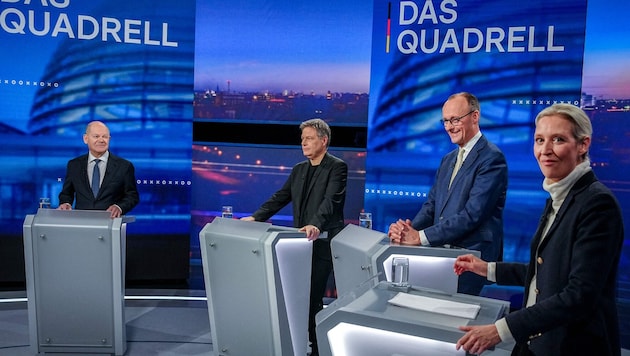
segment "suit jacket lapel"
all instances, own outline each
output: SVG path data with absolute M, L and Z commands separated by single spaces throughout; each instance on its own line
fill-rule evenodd
M 468 168 L 478 159 L 481 154 L 481 151 L 487 147 L 487 142 L 486 138 L 482 135 L 467 156 L 459 170 L 465 172 L 467 168 Z
M 88 167 L 88 163 L 89 155 L 86 154 L 80 161 L 80 169 L 81 179 L 84 183 L 84 187 L 91 193 L 92 192 L 89 177 L 89 173 L 87 167 Z
M 445 184 L 443 188 L 447 190 L 447 195 L 443 202 L 443 205 L 439 207 L 436 211 L 439 211 L 441 215 L 452 195 L 452 194 L 459 195 L 460 193 L 457 187 L 457 181 L 462 179 L 465 176 L 471 173 L 466 171 L 473 165 L 480 155 L 481 150 L 486 147 L 487 142 L 482 135 L 478 142 L 474 145 L 472 150 L 467 156 L 459 170 L 458 175 L 454 178 L 450 190 L 448 187 L 449 180 L 453 172 L 456 161 L 458 151 L 456 150 L 452 152 L 452 157 L 447 163 L 450 168 L 447 175 L 441 184 Z
M 553 236 L 557 226 L 562 219 L 567 209 L 567 206 L 571 205 L 573 198 L 574 194 L 571 192 L 568 194 L 556 215 L 552 224 L 548 230 L 544 239 L 540 243 L 541 236 L 537 236 L 537 243 L 540 246 L 537 246 L 538 254 L 543 250 Z M 549 210 L 546 209 L 546 217 L 551 210 L 552 201 L 550 197 L 548 200 Z
M 315 171 L 310 183 L 308 191 L 310 192 L 313 189 L 314 185 L 322 171 L 323 170 L 325 170 L 328 164 L 328 154 L 326 153 L 323 158 L 319 165 L 318 169 Z
M 318 167 L 311 178 L 309 184 L 306 194 L 306 195 L 302 198 L 307 200 L 311 193 L 317 181 L 319 176 L 323 170 L 327 167 L 329 161 L 328 158 L 328 153 L 326 153 L 323 158 Z M 310 162 L 307 163 L 310 165 Z
M 302 202 L 306 197 L 302 195 L 304 183 L 310 162 L 307 160 L 297 166 L 296 167 L 294 182 L 292 182 L 292 191 L 294 185 L 299 185 L 300 191 L 292 197 L 294 208 L 294 221 L 299 221 L 300 217 Z
M 539 247 L 543 232 L 547 223 L 549 213 L 551 212 L 552 206 L 552 198 L 547 198 L 545 207 L 542 215 L 541 215 L 537 229 L 532 240 L 532 246 L 531 251 L 537 251 Z
M 564 201 L 556 215 L 554 221 L 546 234 L 548 237 L 543 240 L 539 247 L 539 251 L 542 251 L 547 244 L 550 238 L 554 236 L 553 234 L 557 227 L 560 221 L 562 221 L 563 217 L 570 206 L 573 205 L 575 198 L 581 191 L 587 187 L 596 180 L 594 173 L 591 171 L 583 175 L 570 189 Z M 551 200 L 549 197 L 548 201 L 548 205 L 551 205 Z M 540 236 L 537 240 L 540 241 Z
M 110 153 L 107 163 L 104 177 L 101 186 L 101 188 L 105 187 L 109 186 L 109 182 L 112 178 L 113 174 L 117 171 L 118 161 L 114 158 L 112 154 Z M 99 195 L 102 190 L 102 189 L 99 190 Z
M 454 169 L 456 163 L 457 153 L 457 149 L 451 153 L 451 155 L 445 163 L 446 167 L 448 167 L 447 173 L 441 178 L 441 182 L 437 182 L 435 183 L 441 185 L 440 189 L 447 192 L 445 197 L 442 199 L 436 200 L 437 205 L 435 210 L 439 212 L 436 216 L 441 215 L 447 204 L 451 196 L 455 190 L 455 180 L 453 180 L 453 185 L 450 187 L 453 189 L 449 189 L 449 181 Z

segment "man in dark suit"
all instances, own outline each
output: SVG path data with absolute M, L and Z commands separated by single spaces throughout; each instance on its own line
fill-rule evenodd
M 308 239 L 313 241 L 311 285 L 309 316 L 309 339 L 311 343 L 312 355 L 318 355 L 317 341 L 315 333 L 315 316 L 323 307 L 323 299 L 328 279 L 333 267 L 330 244 L 330 240 L 345 227 L 343 213 L 346 195 L 347 165 L 344 161 L 326 152 L 330 143 L 331 131 L 328 125 L 321 119 L 311 119 L 300 124 L 302 152 L 308 159 L 294 166 L 284 185 L 251 216 L 242 218 L 242 220 L 259 221 L 266 221 L 292 201 L 293 215 L 293 225 L 301 231 L 305 232 Z M 327 232 L 327 238 L 318 238 L 322 232 Z
M 390 225 L 388 234 L 392 242 L 413 245 L 458 247 L 480 251 L 483 260 L 496 261 L 501 259 L 503 246 L 503 211 L 505 203 L 507 186 L 507 163 L 501 150 L 485 138 L 479 129 L 480 108 L 478 99 L 472 94 L 463 92 L 451 95 L 444 104 L 442 110 L 444 127 L 450 137 L 452 143 L 457 144 L 459 148 L 444 156 L 436 174 L 434 183 L 425 202 L 413 220 L 400 220 Z M 487 282 L 485 278 L 472 273 L 465 273 L 459 277 L 458 292 L 477 296 Z
M 83 139 L 84 143 L 88 146 L 88 153 L 70 160 L 67 165 L 66 175 L 62 190 L 59 195 L 59 210 L 71 210 L 76 197 L 75 209 L 90 210 L 107 210 L 113 219 L 127 213 L 139 203 L 139 196 L 136 186 L 135 171 L 132 163 L 109 152 L 110 131 L 106 125 L 99 121 L 92 121 L 87 126 Z

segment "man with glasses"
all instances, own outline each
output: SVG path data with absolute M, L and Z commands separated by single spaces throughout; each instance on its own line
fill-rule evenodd
M 90 210 L 107 210 L 113 219 L 127 213 L 139 203 L 139 195 L 136 187 L 135 170 L 132 163 L 109 152 L 110 132 L 107 126 L 99 121 L 92 121 L 87 125 L 83 140 L 88 147 L 88 153 L 75 158 L 68 162 L 63 187 L 59 195 L 59 210 L 71 210 L 76 197 L 75 209 Z
M 459 147 L 443 157 L 435 176 L 435 181 L 426 200 L 413 220 L 399 220 L 390 225 L 388 235 L 392 242 L 406 245 L 447 246 L 481 251 L 481 259 L 488 261 L 498 261 L 502 259 L 503 239 L 503 211 L 505 203 L 507 186 L 507 163 L 501 150 L 482 135 L 479 126 L 480 110 L 479 101 L 473 94 L 462 92 L 450 96 L 444 104 L 442 110 L 443 117 L 441 121 L 452 142 Z M 487 282 L 485 278 L 471 273 L 464 273 L 459 277 L 458 292 L 477 296 Z

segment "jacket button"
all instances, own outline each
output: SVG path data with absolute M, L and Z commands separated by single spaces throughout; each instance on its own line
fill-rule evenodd
M 542 257 L 538 257 L 537 259 L 537 263 L 540 265 L 544 264 L 543 263 L 543 261 Z
M 535 294 L 540 294 L 540 292 L 538 288 L 535 289 Z
M 529 338 L 531 340 L 538 337 L 542 336 L 542 333 L 538 333 L 536 334 L 530 335 Z

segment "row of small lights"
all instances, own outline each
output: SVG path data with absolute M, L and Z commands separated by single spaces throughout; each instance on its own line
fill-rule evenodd
M 578 100 L 572 100 L 574 101 L 568 100 L 552 100 L 548 99 L 544 100 L 536 99 L 513 99 L 511 104 L 522 105 L 549 105 L 561 103 L 566 104 L 572 104 L 576 106 L 580 106 L 580 101 Z
M 53 87 L 57 88 L 61 85 L 57 82 L 53 82 L 35 81 L 26 80 L 8 79 L 0 79 L 0 83 L 6 85 L 25 86 L 48 87 Z
M 188 180 L 179 180 L 161 179 L 163 180 L 157 179 L 137 179 L 135 184 L 142 185 L 165 185 L 186 186 L 190 186 L 192 185 L 192 181 Z M 63 182 L 63 178 L 58 176 L 57 181 L 59 182 Z
M 168 180 L 164 179 L 160 180 L 159 179 L 153 180 L 145 180 L 147 179 L 142 180 L 138 179 L 135 184 L 142 185 L 165 185 L 186 186 L 190 186 L 192 185 L 192 181 L 188 180 Z
M 366 188 L 365 191 L 366 194 L 383 195 L 397 196 L 412 197 L 425 198 L 427 197 L 427 193 L 399 190 L 378 189 L 370 188 Z

